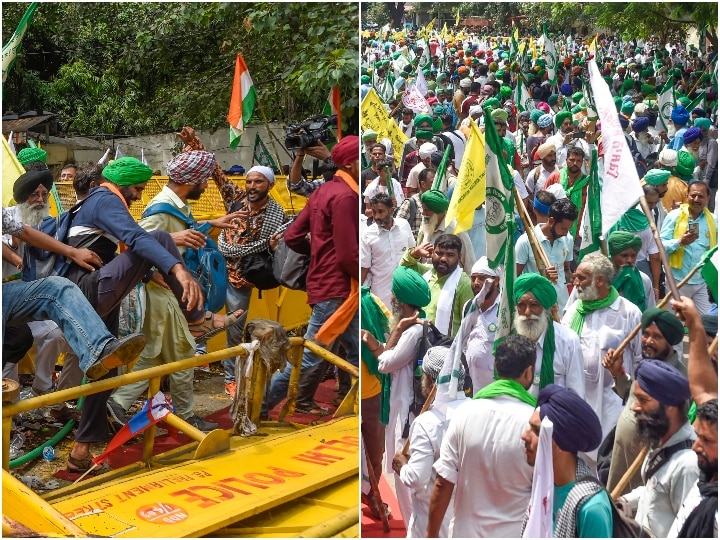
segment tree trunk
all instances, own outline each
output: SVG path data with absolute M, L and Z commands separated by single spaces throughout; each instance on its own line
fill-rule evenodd
M 385 2 L 386 7 L 390 15 L 392 21 L 390 25 L 394 28 L 400 28 L 402 25 L 402 21 L 404 16 L 404 12 L 405 2 Z

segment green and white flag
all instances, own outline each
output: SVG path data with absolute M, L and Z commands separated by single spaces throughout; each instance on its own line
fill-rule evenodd
M 386 103 L 394 98 L 395 93 L 394 88 L 389 76 L 387 76 L 383 79 L 379 80 L 376 75 L 376 70 L 374 70 L 372 76 L 372 84 L 378 94 L 384 103 Z
M 527 111 L 532 111 L 535 107 L 535 100 L 531 96 L 526 86 L 522 80 L 518 79 L 517 86 L 519 96 L 517 100 L 518 109 L 522 112 Z
M 494 269 L 503 265 L 500 284 L 501 292 L 498 313 L 498 329 L 496 333 L 495 348 L 512 330 L 512 318 L 515 310 L 513 292 L 515 277 L 514 246 L 513 244 L 515 228 L 513 191 L 514 181 L 508 165 L 504 157 L 502 140 L 490 116 L 491 108 L 486 106 L 484 113 L 486 147 L 485 151 L 486 171 L 486 235 L 487 255 L 489 266 Z
M 20 50 L 24 36 L 38 6 L 40 2 L 34 2 L 29 5 L 24 14 L 14 33 L 8 42 L 2 47 L 2 82 L 5 83 L 10 70 L 16 59 L 18 51 Z
M 720 269 L 720 257 L 717 246 L 715 246 L 704 255 L 701 261 L 702 267 L 701 273 L 715 299 L 718 299 L 718 272 Z
M 423 51 L 418 64 L 419 69 L 423 69 L 430 64 L 431 60 L 429 47 L 427 41 L 423 38 L 419 38 L 416 43 L 416 47 L 422 47 Z
M 601 192 L 598 174 L 598 161 L 597 150 L 592 150 L 592 156 L 590 178 L 588 185 L 587 199 L 579 227 L 581 237 L 581 241 L 578 258 L 578 263 L 580 263 L 583 257 L 590 253 L 601 250 L 601 243 L 600 239 L 602 227 L 602 220 L 600 206 L 600 198 Z
M 256 133 L 253 155 L 253 161 L 256 162 L 260 165 L 268 167 L 274 170 L 279 170 L 274 159 L 261 139 L 260 135 Z
M 557 57 L 558 57 L 554 42 L 547 36 L 546 25 L 543 25 L 543 35 L 542 37 L 544 45 L 543 50 L 543 55 L 545 59 L 546 68 L 550 85 L 554 87 L 557 83 Z
M 401 76 L 404 68 L 408 65 L 410 65 L 410 61 L 402 52 L 398 51 L 394 54 L 393 63 L 393 71 L 396 78 Z
M 661 91 L 657 96 L 657 100 L 660 120 L 664 130 L 667 131 L 670 124 L 672 112 L 676 105 L 673 81 L 673 77 L 670 77 Z

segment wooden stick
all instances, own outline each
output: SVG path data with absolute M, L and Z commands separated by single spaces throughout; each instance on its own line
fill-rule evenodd
M 419 414 L 423 413 L 430 409 L 434 401 L 436 394 L 437 388 L 437 384 L 435 384 L 432 389 L 425 402 Z M 402 450 L 402 454 L 407 454 L 409 451 L 410 442 L 409 437 L 405 443 Z
M 708 354 L 712 357 L 714 353 L 718 346 L 718 336 L 716 335 L 708 348 Z
M 710 67 L 715 64 L 708 63 L 708 64 L 705 69 L 701 75 L 696 81 L 694 85 L 690 91 L 686 94 L 689 97 L 695 90 L 698 85 L 701 81 L 703 76 L 707 73 Z
M 610 495 L 612 501 L 616 501 L 622 494 L 622 492 L 630 480 L 635 474 L 642 464 L 645 457 L 649 449 L 649 448 L 646 444 L 641 450 L 629 468 L 621 478 L 618 483 L 612 491 Z
M 666 252 L 663 246 L 653 217 L 644 195 L 640 197 L 640 205 L 648 221 L 654 237 L 665 273 L 667 282 L 673 297 L 676 301 L 680 301 L 680 294 L 679 294 Z
M 377 477 L 376 478 L 368 453 L 367 446 L 363 441 L 363 447 L 365 454 L 368 475 L 372 493 L 371 495 L 377 507 L 380 518 L 383 524 L 383 529 L 385 533 L 391 532 L 388 518 L 385 512 L 384 505 L 380 492 Z

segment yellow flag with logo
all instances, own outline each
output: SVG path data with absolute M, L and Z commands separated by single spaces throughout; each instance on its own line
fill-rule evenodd
M 485 202 L 486 194 L 485 140 L 483 135 L 474 122 L 470 122 L 471 131 L 467 145 L 465 149 L 450 203 L 445 219 L 445 225 L 447 226 L 456 218 L 455 234 L 469 230 L 472 226 L 475 209 Z
M 399 168 L 403 145 L 407 141 L 407 137 L 394 120 L 389 118 L 387 109 L 374 89 L 370 89 L 361 104 L 361 127 L 363 131 L 371 129 L 378 134 L 378 141 L 384 138 L 390 139 L 393 147 L 395 166 Z

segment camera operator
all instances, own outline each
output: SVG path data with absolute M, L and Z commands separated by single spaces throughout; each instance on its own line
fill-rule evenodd
M 320 141 L 316 141 L 314 145 L 303 148 L 295 149 L 295 156 L 287 180 L 287 187 L 290 192 L 298 194 L 305 197 L 309 197 L 311 193 L 326 181 L 332 178 L 336 170 L 336 168 L 332 162 L 328 148 Z M 303 173 L 303 163 L 306 156 L 310 156 L 318 160 L 322 165 L 321 167 L 323 178 L 310 180 L 306 179 Z

